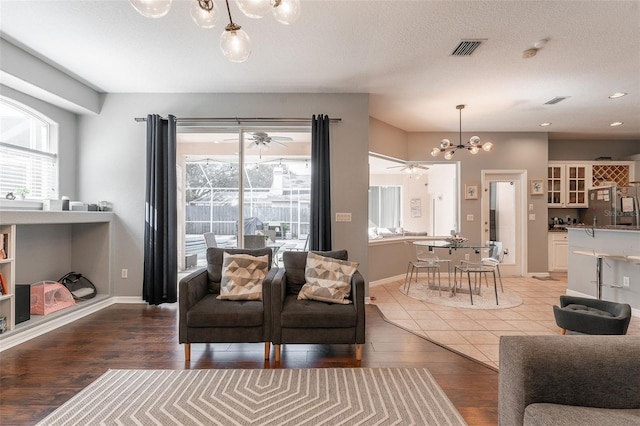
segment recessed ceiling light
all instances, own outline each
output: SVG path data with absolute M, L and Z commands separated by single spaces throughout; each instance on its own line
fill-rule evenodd
M 614 127 L 619 126 L 625 124 L 622 122 L 616 121 L 618 122 L 613 122 L 609 125 L 612 127 Z
M 617 92 L 607 97 L 610 99 L 614 99 L 622 97 L 628 94 L 624 92 Z
M 539 126 L 544 127 L 550 126 L 553 123 L 549 122 L 544 122 L 540 124 L 539 125 Z

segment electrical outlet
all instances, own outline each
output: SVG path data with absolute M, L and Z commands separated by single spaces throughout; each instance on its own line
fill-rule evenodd
M 122 269 L 121 272 L 121 278 L 125 279 L 128 278 L 128 269 Z
M 467 217 L 467 221 L 474 221 L 474 215 L 472 214 L 467 214 L 466 219 Z
M 470 256 L 467 252 L 464 256 L 465 256 L 465 260 L 468 261 L 470 260 Z
M 629 277 L 625 276 L 623 278 L 623 287 L 629 287 L 630 285 Z
M 529 204 L 528 207 L 529 211 L 533 211 L 534 210 L 534 206 L 533 204 Z

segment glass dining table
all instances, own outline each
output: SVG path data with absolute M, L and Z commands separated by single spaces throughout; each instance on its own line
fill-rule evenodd
M 430 252 L 436 252 L 444 250 L 448 251 L 449 256 L 452 256 L 455 251 L 460 250 L 473 250 L 477 255 L 484 249 L 489 248 L 489 245 L 485 243 L 478 243 L 471 241 L 465 240 L 453 243 L 454 242 L 443 239 L 444 240 L 424 240 L 414 241 L 415 245 L 427 247 Z M 458 284 L 462 284 L 462 271 L 461 269 L 460 283 L 457 282 L 457 272 L 460 268 L 454 266 L 454 282 L 452 286 L 450 286 L 450 295 L 453 296 L 459 291 L 464 293 L 468 292 L 462 287 L 458 287 Z

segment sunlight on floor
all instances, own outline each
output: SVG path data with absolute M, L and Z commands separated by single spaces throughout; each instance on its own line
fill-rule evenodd
M 559 296 L 566 293 L 567 286 L 566 277 L 560 277 L 553 281 L 519 277 L 515 278 L 503 278 L 505 290 L 515 292 L 523 298 L 523 304 L 514 308 L 494 310 L 476 310 L 449 307 L 421 301 L 407 296 L 399 291 L 405 279 L 370 288 L 370 296 L 375 297 L 371 304 L 377 305 L 386 319 L 400 326 L 496 368 L 499 366 L 499 336 L 510 335 L 560 334 L 560 330 L 555 323 L 552 306 L 559 303 Z M 640 318 L 633 317 L 627 334 L 640 334 Z M 441 297 L 448 297 L 444 291 Z

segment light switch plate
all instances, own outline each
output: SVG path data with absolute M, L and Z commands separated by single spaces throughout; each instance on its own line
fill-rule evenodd
M 534 221 L 536 219 L 536 215 L 534 214 L 529 214 L 529 221 Z
M 467 214 L 467 219 L 465 220 L 470 221 L 474 221 L 474 215 L 472 214 Z
M 533 211 L 534 210 L 534 206 L 533 204 L 529 204 L 528 207 L 529 211 Z
M 336 222 L 351 222 L 352 218 L 352 217 L 351 213 L 336 213 Z

